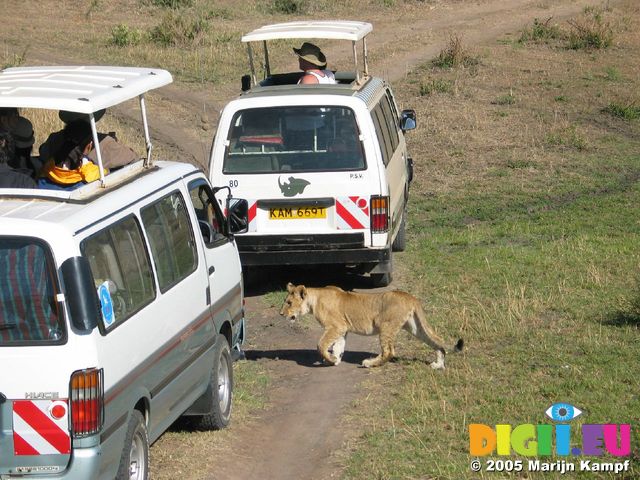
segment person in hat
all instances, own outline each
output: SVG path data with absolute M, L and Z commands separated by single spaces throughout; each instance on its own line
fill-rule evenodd
M 40 159 L 43 163 L 46 162 L 54 157 L 58 149 L 61 148 L 65 141 L 63 130 L 62 130 L 51 133 L 44 143 L 40 145 L 39 150 Z M 89 123 L 90 119 L 89 115 L 75 112 L 60 110 L 58 114 L 60 120 L 66 125 L 76 120 L 82 120 Z M 94 119 L 96 123 L 102 118 L 105 112 L 105 108 L 94 113 Z
M 32 123 L 27 118 L 17 115 L 7 118 L 6 127 L 12 136 L 15 144 L 15 153 L 12 160 L 8 163 L 11 167 L 35 178 L 36 174 L 39 169 L 40 165 L 35 162 L 31 155 L 34 142 L 34 132 Z
M 0 129 L 0 188 L 36 188 L 36 183 L 30 176 L 18 171 L 10 166 L 15 154 L 15 143 L 12 134 L 7 130 Z
M 69 125 L 75 125 L 73 130 L 82 130 L 89 133 L 86 134 L 91 136 L 90 121 L 89 116 L 81 113 L 60 110 L 59 115 L 60 120 L 65 124 L 65 128 L 61 131 L 52 133 L 44 144 L 40 148 L 40 157 L 44 164 L 57 157 L 58 150 L 62 148 L 69 137 L 64 135 Z M 98 132 L 98 137 L 103 165 L 107 170 L 113 170 L 129 164 L 139 159 L 139 157 L 132 149 L 118 141 L 115 132 L 104 133 Z M 91 141 L 91 147 L 86 155 L 87 159 L 97 164 L 97 153 Z M 103 109 L 93 113 L 96 123 L 103 117 L 105 110 Z
M 41 172 L 41 177 L 38 181 L 38 186 L 43 189 L 64 190 L 73 190 L 100 178 L 100 168 L 92 162 L 88 155 L 93 148 L 92 134 L 90 125 L 82 119 L 77 119 L 67 124 L 62 132 L 64 140 L 62 144 L 44 165 Z M 105 168 L 104 175 L 109 172 Z
M 293 48 L 294 53 L 298 56 L 300 69 L 304 71 L 304 75 L 299 79 L 298 84 L 336 84 L 335 76 L 332 71 L 326 69 L 327 63 L 326 58 L 318 46 L 308 42 L 304 42 L 300 48 Z

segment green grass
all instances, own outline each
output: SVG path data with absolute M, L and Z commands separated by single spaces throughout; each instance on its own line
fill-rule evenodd
M 421 286 L 436 329 L 452 338 L 462 334 L 468 345 L 464 357 L 449 356 L 449 369 L 443 373 L 431 371 L 426 363 L 432 355 L 414 341 L 406 341 L 399 350 L 401 358 L 412 358 L 418 350 L 418 361 L 401 359 L 402 371 L 395 370 L 398 390 L 375 427 L 362 440 L 363 444 L 353 458 L 346 478 L 365 478 L 363 471 L 374 478 L 474 478 L 468 469 L 468 423 L 498 424 L 549 423 L 543 413 L 553 402 L 566 401 L 585 411 L 585 423 L 633 422 L 640 407 L 637 372 L 640 292 L 637 287 L 640 235 L 640 185 L 640 156 L 620 155 L 605 166 L 596 156 L 586 159 L 591 173 L 575 184 L 549 183 L 552 195 L 544 192 L 515 195 L 508 184 L 484 195 L 470 185 L 471 191 L 455 192 L 429 200 L 413 201 L 410 230 L 416 233 L 405 257 L 411 258 L 412 284 Z M 433 220 L 427 223 L 415 212 L 423 212 Z
M 594 478 L 639 478 L 640 439 L 636 424 L 640 406 L 638 370 L 640 321 L 640 127 L 635 121 L 621 122 L 611 116 L 629 120 L 636 118 L 635 104 L 610 103 L 605 115 L 594 107 L 594 98 L 620 98 L 640 87 L 637 66 L 640 36 L 627 36 L 620 51 L 608 50 L 604 82 L 584 82 L 584 52 L 535 44 L 516 50 L 507 45 L 496 45 L 475 77 L 459 75 L 456 81 L 465 93 L 460 96 L 416 96 L 413 101 L 419 116 L 428 115 L 430 129 L 408 137 L 418 172 L 409 200 L 408 251 L 395 257 L 404 275 L 402 288 L 422 297 L 432 326 L 446 338 L 464 337 L 467 350 L 461 355 L 449 355 L 445 372 L 433 372 L 427 364 L 435 357 L 428 347 L 403 334 L 397 349 L 398 361 L 375 372 L 369 397 L 358 404 L 359 417 L 367 429 L 353 448 L 344 479 L 361 479 Z M 555 402 L 569 402 L 585 412 L 571 423 L 573 430 L 585 423 L 632 423 L 632 471 L 616 476 L 606 473 L 567 474 L 522 472 L 518 474 L 470 472 L 468 424 L 552 424 L 544 412 Z M 548 95 L 548 87 L 557 85 L 571 95 Z M 496 113 L 495 105 L 514 105 L 505 116 Z M 526 460 L 516 454 L 492 459 Z M 571 447 L 580 445 L 580 435 L 574 435 Z M 590 460 L 616 461 L 609 456 Z M 576 456 L 565 460 L 579 463 Z

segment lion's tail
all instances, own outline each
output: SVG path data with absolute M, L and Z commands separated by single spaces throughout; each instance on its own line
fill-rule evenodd
M 443 353 L 450 353 L 461 352 L 464 347 L 464 340 L 460 337 L 453 346 L 447 346 L 445 341 L 439 336 L 435 332 L 429 325 L 426 318 L 426 314 L 421 306 L 417 306 L 414 313 L 415 325 L 415 330 L 412 328 L 410 330 L 413 334 L 435 349 Z M 413 327 L 414 325 L 409 326 Z

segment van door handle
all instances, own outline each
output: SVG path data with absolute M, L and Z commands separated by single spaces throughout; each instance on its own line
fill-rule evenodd
M 208 270 L 209 275 L 211 275 L 215 272 L 215 268 L 214 266 L 210 266 Z

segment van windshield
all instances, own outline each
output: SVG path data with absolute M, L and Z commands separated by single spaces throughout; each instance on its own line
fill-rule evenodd
M 342 107 L 297 106 L 299 107 L 283 107 L 248 109 L 237 112 L 233 119 L 229 134 L 223 169 L 226 174 L 340 171 L 361 170 L 365 168 L 365 161 L 359 132 L 354 113 L 351 109 Z
M 58 343 L 64 339 L 64 324 L 56 294 L 55 273 L 48 250 L 42 243 L 32 238 L 0 237 L 0 346 L 27 345 L 37 343 Z

